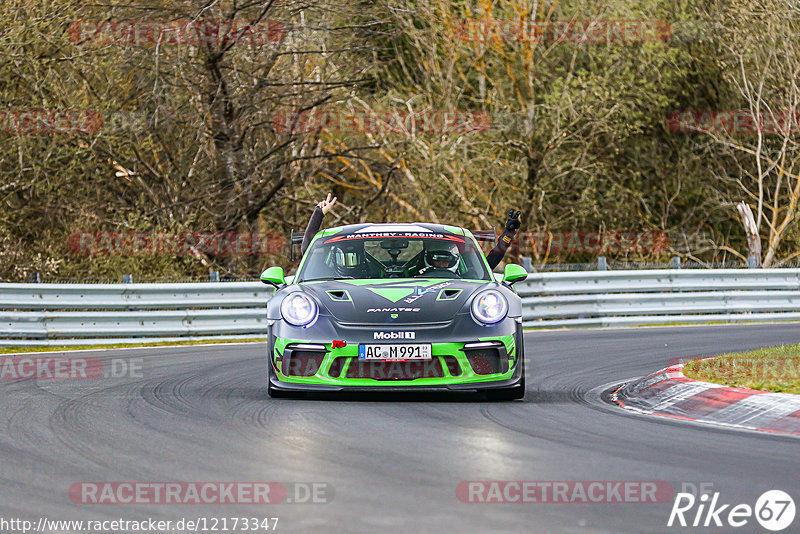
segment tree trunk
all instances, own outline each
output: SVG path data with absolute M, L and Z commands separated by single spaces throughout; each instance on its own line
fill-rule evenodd
M 756 267 L 761 267 L 761 243 L 758 231 L 752 210 L 749 205 L 742 201 L 736 206 L 741 217 L 747 238 L 748 246 L 748 257 L 755 257 Z
M 530 230 L 535 219 L 537 188 L 540 176 L 539 173 L 543 156 L 538 152 L 529 152 L 527 159 L 527 175 L 525 181 L 525 197 L 521 209 L 522 213 L 523 229 Z

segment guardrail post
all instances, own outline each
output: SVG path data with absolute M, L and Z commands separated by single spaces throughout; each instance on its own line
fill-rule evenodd
M 597 266 L 597 270 L 601 271 L 605 271 L 608 270 L 607 261 L 606 257 L 602 256 L 598 256 Z
M 219 271 L 217 271 L 209 270 L 209 278 L 210 282 L 220 282 Z
M 532 268 L 532 261 L 531 257 L 522 257 L 522 265 L 528 273 L 531 273 L 533 269 Z
M 41 277 L 39 272 L 34 272 L 29 275 L 29 283 L 41 283 Z
M 755 255 L 752 255 L 748 256 L 748 268 L 750 269 L 754 269 L 758 268 L 758 259 Z
M 133 283 L 133 278 L 132 274 L 126 274 L 122 276 L 124 277 L 123 278 L 122 282 L 125 283 Z
M 681 269 L 681 258 L 677 256 L 673 256 L 671 260 L 671 268 L 674 269 Z

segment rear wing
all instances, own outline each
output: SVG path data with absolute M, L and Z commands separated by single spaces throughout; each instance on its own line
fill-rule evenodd
M 494 230 L 470 230 L 475 239 L 480 242 L 495 242 L 497 238 Z

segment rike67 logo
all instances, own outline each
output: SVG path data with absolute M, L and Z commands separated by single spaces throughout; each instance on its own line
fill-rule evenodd
M 720 502 L 720 493 L 716 491 L 712 494 L 704 493 L 698 497 L 691 493 L 677 493 L 668 521 L 666 526 L 697 527 L 728 527 L 737 528 L 747 525 L 754 529 L 753 517 L 761 527 L 770 531 L 781 531 L 792 525 L 796 514 L 795 504 L 791 496 L 782 490 L 769 490 L 762 494 L 756 501 L 754 506 L 744 503 L 734 505 Z

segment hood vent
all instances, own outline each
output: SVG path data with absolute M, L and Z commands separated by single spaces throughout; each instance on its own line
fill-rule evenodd
M 328 290 L 326 292 L 333 301 L 342 302 L 350 301 L 352 300 L 347 290 Z
M 440 301 L 445 300 L 456 300 L 462 291 L 462 289 L 452 288 L 446 288 L 442 289 L 436 299 Z

